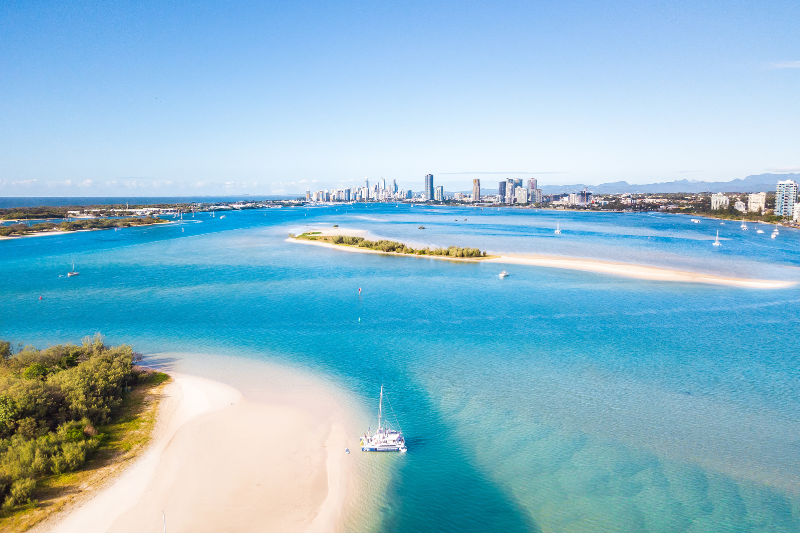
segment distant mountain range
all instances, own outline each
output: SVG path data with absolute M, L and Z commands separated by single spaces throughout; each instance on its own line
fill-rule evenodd
M 765 174 L 748 176 L 742 179 L 736 179 L 726 182 L 712 182 L 681 180 L 669 182 L 650 184 L 630 184 L 624 181 L 594 185 L 575 184 L 571 185 L 546 185 L 541 187 L 544 194 L 559 194 L 582 191 L 586 187 L 588 191 L 598 194 L 643 193 L 689 193 L 712 192 L 738 192 L 742 193 L 775 191 L 777 181 L 790 179 L 796 181 L 800 181 L 800 173 L 793 173 L 789 174 Z

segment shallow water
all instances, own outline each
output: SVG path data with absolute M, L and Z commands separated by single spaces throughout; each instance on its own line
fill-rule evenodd
M 0 337 L 43 346 L 102 332 L 110 343 L 127 342 L 143 353 L 215 354 L 211 356 L 182 355 L 178 364 L 213 373 L 228 381 L 252 380 L 243 361 L 274 361 L 305 369 L 334 383 L 353 401 L 354 425 L 371 426 L 381 382 L 411 448 L 405 456 L 369 456 L 382 478 L 373 482 L 381 494 L 364 504 L 383 531 L 800 531 L 800 288 L 761 290 L 636 280 L 577 271 L 503 265 L 512 275 L 499 281 L 499 266 L 347 253 L 284 242 L 286 234 L 339 225 L 414 244 L 476 246 L 496 252 L 530 252 L 633 262 L 745 277 L 800 280 L 800 232 L 784 228 L 777 240 L 737 225 L 704 219 L 700 225 L 675 215 L 372 206 L 236 212 L 221 220 L 204 215 L 166 226 L 0 241 L 0 286 L 5 303 L 0 323 Z M 66 279 L 73 258 L 81 276 Z M 717 249 L 710 245 L 718 228 L 723 245 Z M 563 234 L 552 233 L 557 221 Z

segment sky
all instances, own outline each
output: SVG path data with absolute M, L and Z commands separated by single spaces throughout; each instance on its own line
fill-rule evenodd
M 472 178 L 480 178 L 485 189 L 504 177 L 536 177 L 540 184 L 627 182 L 648 183 L 678 180 L 727 181 L 752 174 L 800 172 L 800 5 L 799 1 L 543 2 L 385 2 L 218 1 L 52 2 L 0 0 L 0 196 L 153 196 L 219 194 L 286 194 L 359 185 L 366 179 L 396 179 L 399 187 L 421 190 L 425 173 L 451 190 L 471 189 Z

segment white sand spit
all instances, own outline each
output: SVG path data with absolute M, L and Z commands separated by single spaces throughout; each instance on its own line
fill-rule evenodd
M 236 389 L 210 380 L 177 374 L 167 389 L 154 439 L 147 453 L 103 491 L 43 530 L 64 533 L 120 532 L 159 533 L 163 531 L 162 510 L 166 515 L 167 531 L 190 532 L 336 531 L 340 527 L 342 510 L 349 483 L 349 468 L 341 451 L 346 446 L 344 429 L 303 409 L 285 405 L 268 405 L 246 400 Z
M 332 243 L 290 238 L 286 241 L 324 247 L 349 252 L 378 254 L 402 257 L 432 259 L 452 261 L 490 263 L 526 265 L 542 267 L 584 271 L 657 281 L 712 284 L 749 288 L 768 289 L 785 288 L 796 285 L 794 281 L 735 278 L 702 273 L 626 263 L 587 259 L 528 254 L 506 254 L 482 259 L 456 258 L 444 256 L 402 254 L 391 252 L 384 252 L 351 246 L 336 245 Z

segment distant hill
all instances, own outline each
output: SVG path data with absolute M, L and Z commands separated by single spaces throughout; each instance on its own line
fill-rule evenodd
M 742 179 L 736 179 L 726 182 L 711 182 L 680 180 L 669 182 L 650 184 L 630 184 L 624 181 L 594 185 L 575 184 L 571 185 L 547 185 L 541 187 L 544 194 L 559 194 L 582 191 L 585 187 L 590 191 L 596 194 L 643 193 L 689 193 L 712 192 L 763 192 L 774 191 L 778 181 L 789 179 L 800 181 L 800 172 L 791 174 L 765 174 L 748 176 Z

